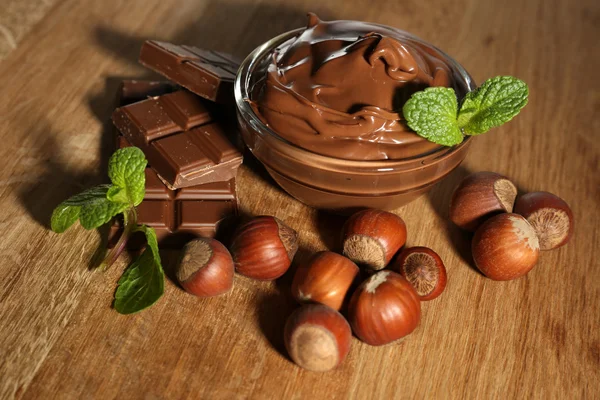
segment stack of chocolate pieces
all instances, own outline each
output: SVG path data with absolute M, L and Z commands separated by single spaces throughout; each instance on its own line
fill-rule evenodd
M 239 64 L 230 55 L 148 40 L 142 47 L 140 62 L 175 82 L 124 81 L 120 87 L 118 107 L 113 114 L 112 119 L 117 129 L 117 149 L 133 145 L 143 150 L 148 162 L 146 173 L 146 190 L 144 201 L 137 207 L 138 223 L 154 227 L 160 245 L 164 247 L 179 247 L 195 237 L 214 237 L 221 221 L 237 213 L 237 203 L 235 177 L 243 156 L 232 143 L 237 135 L 235 121 L 230 110 L 233 103 L 233 82 Z M 111 230 L 110 241 L 114 242 L 121 225 L 117 220 Z M 130 242 L 131 247 L 138 247 L 143 241 L 134 237 Z

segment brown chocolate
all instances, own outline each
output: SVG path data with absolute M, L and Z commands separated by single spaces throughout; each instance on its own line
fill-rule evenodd
M 393 38 L 394 32 L 384 27 L 374 29 L 373 25 L 354 21 L 321 21 L 311 13 L 307 28 L 291 40 L 287 41 L 275 50 L 261 89 L 252 104 L 264 123 L 286 140 L 300 147 L 319 154 L 348 160 L 378 160 L 410 158 L 438 150 L 441 146 L 428 141 L 414 133 L 406 124 L 401 112 L 403 105 L 413 93 L 431 86 L 453 86 L 460 95 L 460 86 L 455 82 L 452 68 L 444 55 L 434 48 L 416 40 Z
M 116 108 L 120 107 L 148 99 L 148 98 L 170 93 L 181 89 L 176 85 L 167 81 L 133 80 L 123 80 L 117 92 L 116 101 Z M 121 136 L 122 136 L 117 128 L 113 124 L 116 141 Z
M 131 80 L 123 80 L 118 91 L 118 96 L 117 107 L 135 103 L 152 97 L 164 95 L 181 89 L 179 86 L 170 82 L 166 81 Z
M 164 247 L 179 248 L 194 237 L 214 237 L 221 221 L 226 218 L 237 214 L 237 200 L 235 190 L 235 179 L 190 187 L 177 190 L 171 190 L 164 185 L 152 168 L 148 167 L 145 172 L 146 178 L 146 190 L 144 200 L 137 208 L 138 223 L 148 225 L 155 230 L 160 245 Z M 111 228 L 109 243 L 113 241 L 122 227 L 118 220 Z M 129 247 L 134 249 L 144 244 L 144 237 L 132 237 Z M 118 148 L 131 146 L 124 137 L 120 136 L 118 140 Z
M 219 113 L 214 106 L 185 90 L 154 97 L 118 108 L 113 114 L 112 120 L 121 133 L 134 145 L 140 148 L 145 154 L 147 159 L 159 176 L 170 188 L 174 189 L 215 182 L 227 181 L 235 177 L 238 168 L 242 161 L 242 155 L 229 141 L 227 136 L 233 136 L 234 132 L 225 132 L 230 130 L 226 124 L 218 121 Z
M 256 49 L 239 72 L 240 84 L 237 102 L 240 128 L 245 143 L 277 183 L 292 196 L 312 207 L 346 213 L 365 208 L 395 209 L 419 196 L 445 177 L 462 162 L 472 141 L 468 136 L 460 145 L 448 148 L 431 143 L 407 129 L 402 129 L 401 110 L 403 100 L 414 91 L 425 86 L 446 85 L 453 87 L 459 99 L 475 87 L 472 78 L 457 62 L 432 46 L 405 32 L 381 25 L 352 21 L 322 22 L 312 15 L 307 29 L 288 32 Z
M 177 190 L 171 190 L 162 181 L 150 166 L 145 170 L 146 180 L 145 195 L 144 200 L 137 208 L 138 223 L 150 226 L 155 230 L 159 242 L 162 247 L 179 248 L 195 237 L 214 237 L 223 219 L 237 214 L 237 199 L 235 189 L 235 179 L 184 188 Z M 169 82 L 127 80 L 122 82 L 118 95 L 118 106 L 126 106 L 147 99 L 151 96 L 159 96 L 179 89 Z M 142 234 L 135 234 L 129 241 L 128 247 L 134 249 L 142 246 L 146 243 Z M 109 243 L 113 244 L 120 233 L 121 227 L 118 220 L 111 228 Z M 118 133 L 116 145 L 117 149 L 132 146 L 123 135 Z
M 156 41 L 146 41 L 142 47 L 139 58 L 140 63 L 184 87 L 196 94 L 212 101 L 225 104 L 233 104 L 233 84 L 240 63 L 231 55 L 219 52 L 200 49 L 192 46 L 180 45 Z

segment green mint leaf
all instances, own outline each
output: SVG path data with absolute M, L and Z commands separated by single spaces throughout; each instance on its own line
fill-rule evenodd
M 115 298 L 114 306 L 117 311 L 122 314 L 129 314 L 138 312 L 154 304 L 164 294 L 164 274 L 161 263 L 158 247 L 156 235 L 153 229 L 142 225 L 141 229 L 145 232 L 147 241 L 147 246 L 143 253 L 130 265 L 119 280 Z
M 130 207 L 127 203 L 116 203 L 109 200 L 105 197 L 104 199 L 100 199 L 96 201 L 87 203 L 81 207 L 79 218 L 81 226 L 88 230 L 97 228 L 107 223 L 115 216 Z
M 487 132 L 491 128 L 499 126 L 509 121 L 520 112 L 520 110 L 528 103 L 528 88 L 525 82 L 513 77 L 507 76 L 499 76 L 486 81 L 477 89 L 467 94 L 461 106 L 458 116 L 458 125 L 466 135 L 476 135 Z
M 137 206 L 142 202 L 145 192 L 145 170 L 147 162 L 142 151 L 136 147 L 127 147 L 116 151 L 109 160 L 108 173 L 111 180 L 114 185 L 123 189 L 124 193 L 111 192 L 111 199 L 127 199 L 127 203 Z
M 403 107 L 403 114 L 409 127 L 414 130 L 417 134 L 435 143 L 446 146 L 452 146 L 462 142 L 463 136 L 457 123 L 457 110 L 458 108 L 457 99 L 453 89 L 442 87 L 431 87 L 413 94 Z
M 53 232 L 59 233 L 63 233 L 78 220 L 80 213 L 80 206 L 71 206 L 65 205 L 62 203 L 55 208 L 52 214 L 51 221 L 51 228 Z
M 129 204 L 129 199 L 127 195 L 127 191 L 123 188 L 116 186 L 112 186 L 108 191 L 106 195 L 107 199 L 112 202 L 120 203 Z
M 54 209 L 51 219 L 51 229 L 57 233 L 62 233 L 77 221 L 80 216 L 82 206 L 91 203 L 104 200 L 111 185 L 101 185 L 87 190 L 68 199 Z

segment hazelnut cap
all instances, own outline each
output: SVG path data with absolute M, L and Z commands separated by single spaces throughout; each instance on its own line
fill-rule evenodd
M 565 245 L 570 239 L 574 230 L 574 218 L 572 210 L 564 200 L 553 194 L 548 192 L 532 192 L 519 197 L 516 202 L 514 212 L 525 217 L 535 230 L 538 236 L 540 246 L 540 250 L 551 250 Z

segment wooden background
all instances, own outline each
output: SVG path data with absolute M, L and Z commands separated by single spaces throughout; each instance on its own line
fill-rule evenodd
M 122 398 L 145 399 L 458 398 L 592 398 L 600 396 L 600 264 L 594 251 L 600 250 L 600 99 L 599 68 L 600 9 L 597 0 L 414 0 L 396 1 L 374 0 L 173 0 L 0 0 L 0 233 L 0 399 L 99 399 Z M 242 56 L 273 35 L 305 24 L 305 11 L 315 11 L 325 19 L 361 19 L 395 26 L 412 32 L 442 48 L 462 63 L 478 82 L 495 75 L 511 74 L 530 84 L 530 102 L 518 119 L 476 140 L 463 166 L 427 195 L 397 211 L 409 226 L 408 244 L 434 247 L 445 261 L 450 275 L 446 292 L 436 301 L 424 303 L 421 326 L 401 343 L 373 348 L 354 339 L 349 357 L 339 369 L 326 373 L 307 372 L 291 364 L 282 346 L 282 329 L 286 316 L 296 307 L 289 295 L 290 273 L 276 283 L 259 283 L 238 277 L 230 294 L 207 300 L 194 299 L 168 280 L 165 295 L 155 307 L 134 316 L 121 316 L 110 307 L 117 280 L 129 260 L 125 256 L 105 274 L 88 269 L 102 236 L 76 227 L 59 236 L 47 230 L 51 210 L 64 198 L 104 180 L 107 154 L 111 151 L 106 132 L 119 79 L 150 76 L 135 60 L 143 39 L 154 38 L 232 52 Z M 576 213 L 576 234 L 566 247 L 542 254 L 538 266 L 524 278 L 510 282 L 494 282 L 483 277 L 470 264 L 469 237 L 447 223 L 447 205 L 453 187 L 466 173 L 488 169 L 511 176 L 522 191 L 547 190 L 564 197 Z M 301 232 L 299 263 L 315 250 L 334 248 L 343 218 L 314 211 L 285 195 L 250 158 L 238 175 L 241 207 L 245 214 L 274 214 Z M 166 270 L 173 269 L 173 254 L 164 253 Z

